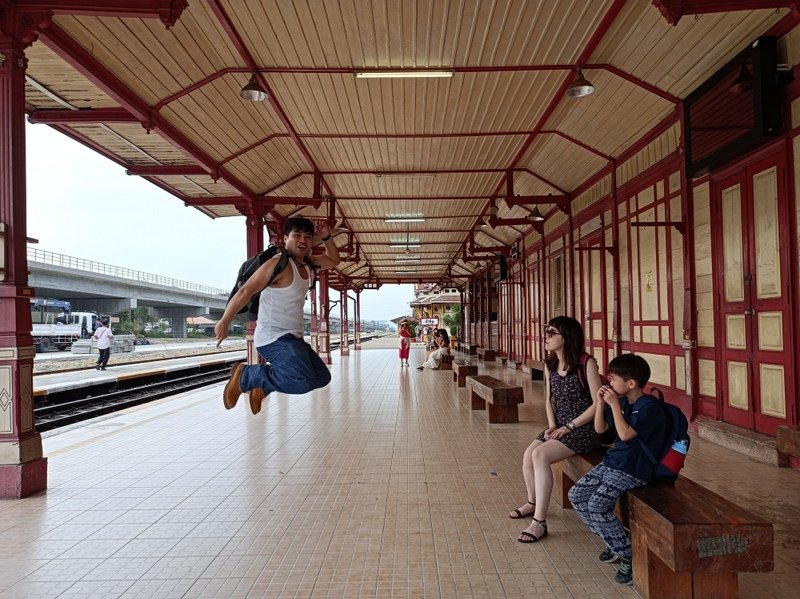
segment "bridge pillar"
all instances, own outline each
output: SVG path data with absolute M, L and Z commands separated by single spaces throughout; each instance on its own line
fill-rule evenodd
M 187 318 L 197 316 L 206 316 L 210 311 L 206 308 L 180 307 L 155 307 L 153 310 L 154 316 L 158 318 L 167 318 L 171 319 L 172 338 L 187 338 Z
M 20 16 L 11 5 L 0 20 L 0 265 L 0 498 L 23 498 L 47 488 L 47 459 L 43 457 L 41 437 L 34 427 L 32 380 L 34 351 L 31 333 L 30 300 L 34 292 L 28 285 L 26 231 L 25 94 L 25 73 L 27 62 L 23 49 L 28 45 Z

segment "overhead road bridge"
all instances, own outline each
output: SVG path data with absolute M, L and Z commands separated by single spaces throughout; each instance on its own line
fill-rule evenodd
M 187 331 L 186 318 L 194 316 L 207 316 L 217 319 L 225 309 L 229 291 L 141 271 L 29 247 L 28 252 L 29 282 L 37 297 L 64 299 L 70 301 L 73 310 L 114 314 L 139 307 L 152 307 L 154 318 L 171 318 L 173 335 L 177 337 L 185 337 Z M 311 312 L 307 309 L 304 314 L 305 325 L 311 325 Z M 331 323 L 336 329 L 339 325 L 339 317 L 331 317 Z

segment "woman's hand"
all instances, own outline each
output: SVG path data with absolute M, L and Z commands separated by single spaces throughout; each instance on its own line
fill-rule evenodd
M 557 428 L 552 431 L 549 438 L 556 440 L 560 439 L 567 435 L 571 431 L 564 426 Z

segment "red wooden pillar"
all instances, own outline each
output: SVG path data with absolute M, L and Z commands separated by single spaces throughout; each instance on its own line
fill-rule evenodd
M 319 316 L 318 321 L 319 325 L 318 348 L 318 353 L 325 364 L 332 365 L 332 360 L 330 348 L 329 306 L 329 298 L 328 275 L 327 271 L 323 270 L 319 273 L 318 281 L 319 283 Z
M 247 257 L 253 257 L 260 253 L 264 248 L 264 217 L 253 214 L 249 214 L 246 220 L 246 233 Z M 247 363 L 253 365 L 259 363 L 259 357 L 253 342 L 256 322 L 248 322 L 246 328 L 246 341 Z
M 360 298 L 361 290 L 355 290 L 354 313 L 354 350 L 361 350 L 361 329 L 360 306 Z
M 25 44 L 19 35 L 7 34 L 15 25 L 14 11 L 10 8 L 7 15 L 0 14 L 0 120 L 0 498 L 22 498 L 47 488 L 47 459 L 43 457 L 41 437 L 34 428 L 32 371 L 35 352 L 31 335 L 30 299 L 34 291 L 28 287 L 26 227 L 25 133 L 24 128 L 26 59 L 24 53 Z
M 317 288 L 316 285 L 310 290 L 310 326 L 311 346 L 315 351 L 319 353 L 319 332 L 318 305 Z
M 458 342 L 461 347 L 468 343 L 468 333 L 465 324 L 465 312 L 468 308 L 465 302 L 465 289 L 460 287 L 459 292 L 460 304 L 458 330 Z
M 340 356 L 348 356 L 350 352 L 349 343 L 348 301 L 347 290 L 345 289 L 341 292 L 340 307 Z

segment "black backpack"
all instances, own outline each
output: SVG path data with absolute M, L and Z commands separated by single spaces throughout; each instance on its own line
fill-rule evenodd
M 284 249 L 270 244 L 266 249 L 243 263 L 239 269 L 234 286 L 226 303 L 230 303 L 231 299 L 254 273 L 266 262 L 279 253 L 280 257 L 265 288 L 270 286 L 286 267 L 290 258 L 290 253 Z M 250 297 L 246 304 L 236 314 L 245 314 L 248 321 L 257 321 L 261 290 Z M 311 261 L 306 262 L 313 272 L 309 278 L 309 289 L 313 288 L 315 281 L 314 273 L 316 266 Z
M 655 468 L 654 477 L 656 479 L 674 482 L 678 477 L 679 472 L 683 465 L 683 457 L 677 462 L 669 459 L 665 461 L 665 458 L 675 444 L 683 447 L 681 452 L 684 458 L 689 449 L 690 443 L 690 438 L 688 434 L 688 422 L 685 416 L 677 406 L 665 402 L 662 391 L 655 387 L 651 387 L 650 394 L 642 397 L 638 401 L 654 402 L 659 404 L 665 412 L 665 433 L 664 442 L 657 457 L 640 438 L 636 437 L 644 454 Z M 667 467 L 670 463 L 673 468 Z

